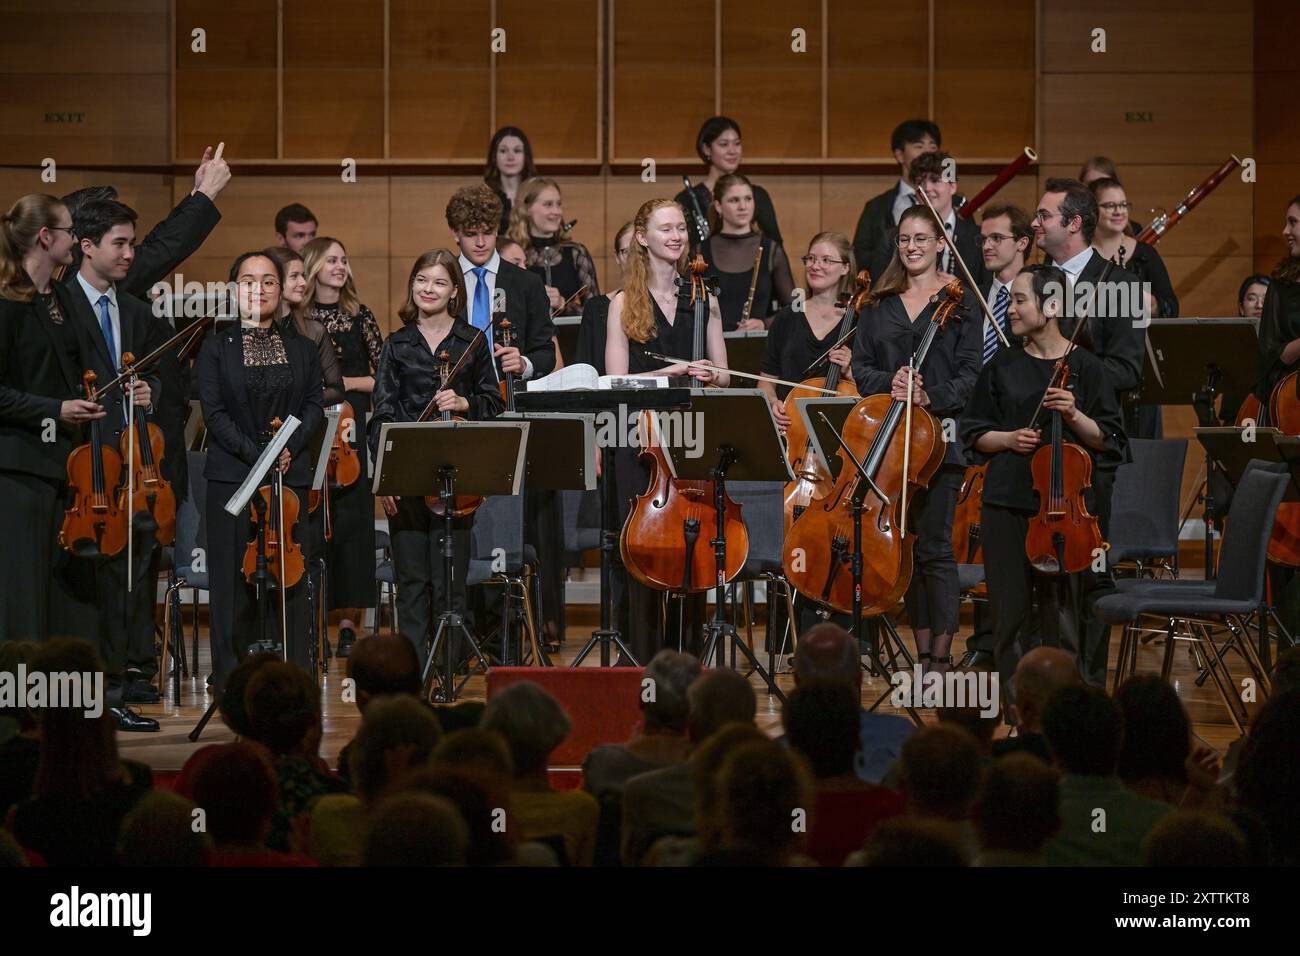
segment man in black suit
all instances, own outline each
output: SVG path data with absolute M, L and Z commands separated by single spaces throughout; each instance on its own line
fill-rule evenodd
M 1136 275 L 1110 263 L 1090 246 L 1098 215 L 1098 204 L 1090 189 L 1075 179 L 1049 178 L 1033 221 L 1036 244 L 1065 272 L 1072 287 L 1064 292 L 1066 299 L 1060 331 L 1070 337 L 1079 322 L 1086 323 L 1075 341 L 1101 359 L 1122 406 L 1127 394 L 1140 387 L 1145 347 L 1145 328 L 1149 320 L 1145 296 Z M 1091 603 L 1114 587 L 1109 571 L 1101 573 L 1086 571 L 1081 575 L 1079 608 L 1084 619 L 1079 623 L 1087 638 L 1078 645 L 1085 651 L 1079 666 L 1085 681 L 1094 687 L 1105 687 L 1110 627 L 1092 616 Z M 1093 471 L 1093 513 L 1097 516 L 1103 540 L 1107 539 L 1114 468 L 1100 467 Z M 1127 438 L 1118 435 L 1121 446 L 1127 451 Z
M 939 253 L 939 269 L 960 279 L 965 285 L 965 278 L 954 257 L 959 254 L 978 286 L 983 287 L 988 278 L 981 251 L 981 232 L 972 221 L 958 217 L 953 201 L 958 188 L 957 163 L 947 152 L 932 151 L 920 155 L 910 164 L 914 189 L 924 190 L 944 226 L 948 245 Z
M 134 714 L 122 705 L 129 703 L 156 703 L 160 696 L 144 677 L 144 668 L 153 669 L 153 633 L 156 580 L 148 576 L 155 544 L 153 519 L 146 513 L 132 516 L 134 547 L 113 556 L 68 556 L 65 579 L 71 593 L 56 614 L 83 635 L 98 634 L 100 654 L 105 663 L 109 705 L 116 708 L 119 727 L 128 730 L 158 730 L 157 722 Z M 74 224 L 83 258 L 76 274 L 67 285 L 72 301 L 72 318 L 88 346 L 82 356 L 102 387 L 118 375 L 125 352 L 141 357 L 155 321 L 147 305 L 117 287 L 126 277 L 134 259 L 135 211 L 114 200 L 94 200 L 80 205 Z M 107 414 L 100 428 L 104 443 L 116 449 L 127 427 L 127 402 L 134 404 L 134 415 L 146 415 L 161 388 L 155 367 L 146 371 L 133 385 L 113 388 L 100 399 Z M 128 566 L 132 590 L 127 590 Z
M 900 167 L 900 179 L 891 189 L 873 198 L 865 205 L 857 225 L 854 238 L 854 253 L 858 267 L 870 269 L 873 278 L 878 279 L 891 259 L 894 250 L 893 239 L 899 218 L 904 210 L 913 203 L 915 194 L 910 166 L 913 160 L 921 154 L 937 150 L 941 144 L 940 129 L 933 122 L 923 119 L 912 119 L 899 124 L 891 135 L 891 150 Z

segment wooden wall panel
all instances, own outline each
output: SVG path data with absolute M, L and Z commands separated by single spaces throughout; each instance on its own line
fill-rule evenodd
M 1204 73 L 1207 67 L 1218 72 L 1251 71 L 1252 25 L 1248 9 L 1243 17 L 1240 5 L 1230 10 L 1217 0 L 1145 0 L 1139 4 L 1123 0 L 1096 0 L 1085 5 L 1066 0 L 1042 0 L 1043 66 L 1045 72 L 1085 72 L 1106 74 L 1120 72 L 1168 73 Z M 1098 27 L 1106 30 L 1106 52 L 1092 52 L 1092 31 Z
M 179 70 L 262 69 L 275 69 L 277 60 L 277 18 L 276 5 L 262 0 L 176 0 L 174 21 L 176 65 Z M 193 51 L 193 32 L 197 28 L 205 31 L 205 48 L 202 53 Z
M 859 158 L 882 160 L 891 158 L 890 135 L 894 127 L 904 119 L 928 116 L 929 40 L 927 17 L 917 15 L 917 7 L 883 0 L 828 0 L 828 156 L 836 158 Z
M 1286 164 L 1279 163 L 1260 165 L 1258 182 L 1254 186 L 1255 210 L 1254 250 L 1256 271 L 1270 273 L 1281 257 L 1287 254 L 1287 247 L 1282 235 L 1286 211 L 1291 200 L 1300 193 L 1300 161 Z
M 283 0 L 283 37 L 285 70 L 306 69 L 380 69 L 383 65 L 384 33 L 384 0 Z
M 610 93 L 611 161 L 655 158 L 659 163 L 695 157 L 694 140 L 702 121 L 715 113 L 714 78 L 714 17 L 712 5 L 690 0 L 656 0 L 655 4 L 629 0 L 610 0 L 612 77 Z
M 0 155 L 6 163 L 39 163 L 47 156 L 59 163 L 138 165 L 164 163 L 170 158 L 167 115 L 168 77 L 164 74 L 123 74 L 106 83 L 102 75 L 92 74 L 0 74 L 0 89 L 24 92 L 0 98 Z
M 402 176 L 389 179 L 389 196 L 390 210 L 388 248 L 391 256 L 409 265 L 414 259 L 427 250 L 435 248 L 453 248 L 454 241 L 446 224 L 445 212 L 446 206 L 452 195 L 465 181 L 449 177 L 424 177 Z
M 8 0 L 0 4 L 0 61 L 6 74 L 110 74 L 135 73 L 166 74 L 168 69 L 167 0 L 139 0 L 128 5 L 112 0 L 44 0 L 38 4 L 25 0 Z
M 812 159 L 821 157 L 821 91 L 822 29 L 820 0 L 723 0 L 721 22 L 721 111 L 742 125 L 745 158 Z M 801 27 L 806 33 L 806 52 L 793 52 L 791 33 Z

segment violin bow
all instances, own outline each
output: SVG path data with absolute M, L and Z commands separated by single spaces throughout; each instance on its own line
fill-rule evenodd
M 968 288 L 974 292 L 984 314 L 992 325 L 1003 347 L 1010 347 L 1009 340 L 999 324 L 994 318 L 990 306 L 973 278 L 956 245 L 955 236 L 949 238 L 945 227 L 923 187 L 914 190 L 929 211 L 940 236 L 950 247 Z
M 843 346 L 856 334 L 857 328 L 856 321 L 843 336 L 809 365 L 802 373 L 802 377 L 808 377 L 818 370 L 821 365 L 828 360 L 831 353 L 837 349 Z
M 588 289 L 588 285 L 584 283 L 572 294 L 556 309 L 551 314 L 551 318 L 553 319 L 562 313 L 569 305 L 573 303 Z
M 827 389 L 765 375 L 742 372 L 734 369 L 723 368 L 706 361 L 695 361 L 672 357 L 653 352 L 645 352 L 648 357 L 671 364 L 682 364 L 692 367 L 706 367 L 756 381 L 785 385 L 834 397 L 839 397 L 837 392 Z
M 480 341 L 482 341 L 488 328 L 497 326 L 494 318 L 483 328 L 477 329 L 474 337 L 439 386 L 421 414 L 418 421 L 427 422 L 436 409 L 436 396 L 438 391 L 444 390 L 460 371 Z
M 206 332 L 208 326 L 215 321 L 218 313 L 214 312 L 203 317 L 175 334 L 156 348 L 144 358 L 134 363 L 132 372 L 123 371 L 115 378 L 95 390 L 92 400 L 97 400 L 113 388 L 121 384 L 133 375 L 138 375 L 141 369 L 148 370 L 169 349 L 188 336 L 192 338 L 179 352 L 183 353 Z

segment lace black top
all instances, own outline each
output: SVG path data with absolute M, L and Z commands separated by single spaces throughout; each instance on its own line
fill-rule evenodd
M 242 329 L 242 339 L 244 370 L 250 408 L 256 422 L 264 423 L 265 431 L 257 437 L 262 442 L 270 439 L 269 423 L 278 416 L 282 421 L 292 410 L 287 407 L 288 398 L 293 389 L 293 376 L 283 338 L 279 330 L 273 325 L 267 328 L 249 326 Z
M 579 300 L 585 300 L 600 294 L 594 263 L 587 248 L 579 242 L 530 236 L 530 245 L 525 254 L 526 267 L 558 290 L 561 296 L 567 299 L 581 287 L 587 286 Z M 582 311 L 582 301 L 577 301 L 567 306 L 561 315 L 580 315 Z M 550 266 L 550 274 L 548 282 L 547 269 L 548 261 Z
M 320 323 L 330 335 L 339 358 L 342 375 L 348 377 L 363 377 L 372 375 L 378 366 L 383 337 L 373 314 L 365 305 L 361 305 L 355 317 L 348 316 L 337 302 L 327 305 L 314 302 L 305 317 Z
M 753 276 L 754 263 L 761 245 L 762 253 L 750 317 L 767 321 L 771 315 L 773 302 L 782 307 L 788 306 L 793 298 L 794 283 L 788 259 L 781 243 L 756 232 L 741 235 L 714 234 L 703 244 L 702 253 L 718 279 L 718 296 L 724 331 L 734 331 L 741 320 Z

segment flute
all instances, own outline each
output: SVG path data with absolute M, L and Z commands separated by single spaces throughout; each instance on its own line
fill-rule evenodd
M 760 237 L 751 276 L 751 281 L 746 302 L 743 308 L 739 324 L 744 324 L 750 317 L 757 286 L 763 251 L 762 242 Z

